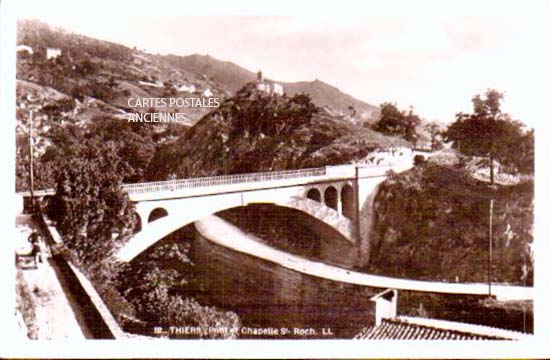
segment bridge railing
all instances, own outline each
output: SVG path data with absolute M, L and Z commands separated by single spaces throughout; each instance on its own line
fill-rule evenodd
M 315 168 L 281 171 L 253 173 L 244 174 L 228 175 L 173 180 L 144 183 L 128 184 L 122 186 L 129 194 L 134 194 L 184 189 L 204 187 L 245 183 L 258 182 L 317 176 L 322 176 L 326 175 L 326 167 Z

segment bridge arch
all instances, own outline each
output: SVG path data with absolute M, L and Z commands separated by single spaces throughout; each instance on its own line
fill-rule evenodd
M 148 217 L 148 223 L 150 223 L 159 219 L 165 217 L 169 215 L 167 210 L 161 207 L 157 207 L 151 211 Z
M 354 189 L 350 184 L 346 184 L 342 187 L 341 192 L 342 215 L 349 219 L 353 219 L 355 216 L 355 212 Z
M 44 206 L 49 206 L 52 202 L 54 195 L 45 195 L 43 198 L 43 203 L 46 205 Z
M 309 199 L 319 202 L 321 202 L 321 192 L 316 188 L 312 188 L 307 192 L 306 197 Z
M 142 230 L 143 227 L 142 222 L 141 216 L 136 212 L 133 214 L 135 215 L 134 232 L 135 233 L 136 233 Z
M 270 201 L 255 200 L 242 203 L 241 198 L 231 194 L 224 197 L 224 201 L 214 201 L 200 204 L 200 199 L 196 199 L 197 205 L 190 202 L 184 208 L 194 210 L 190 211 L 170 211 L 170 215 L 159 218 L 146 226 L 139 232 L 134 234 L 132 238 L 118 251 L 118 258 L 122 261 L 130 261 L 151 246 L 173 232 L 189 224 L 224 210 L 254 204 L 271 204 L 301 211 L 316 219 L 320 226 L 325 226 L 340 235 L 349 248 L 355 248 L 353 224 L 350 220 L 342 216 L 336 211 L 314 200 L 303 198 L 293 197 L 289 199 Z
M 326 188 L 324 193 L 325 205 L 335 210 L 338 210 L 338 191 L 335 187 L 331 185 Z

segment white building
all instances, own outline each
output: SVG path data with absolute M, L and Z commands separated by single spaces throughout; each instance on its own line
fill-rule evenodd
M 61 56 L 62 52 L 61 49 L 55 48 L 47 48 L 46 57 L 49 61 L 49 59 L 54 59 L 60 56 Z
M 32 55 L 33 53 L 33 48 L 27 45 L 21 44 L 16 47 L 16 52 L 23 51 L 24 51 Z
M 188 92 L 192 93 L 196 91 L 196 89 L 194 85 L 193 84 L 189 85 L 186 85 L 184 84 L 180 86 L 177 89 L 178 92 Z
M 273 82 L 264 81 L 263 76 L 261 71 L 259 71 L 257 75 L 256 85 L 256 89 L 260 91 L 264 92 L 268 94 L 274 94 L 281 95 L 281 97 L 284 93 L 283 85 Z
M 282 96 L 283 94 L 283 86 L 281 84 L 275 83 L 273 85 L 273 93 Z
M 256 85 L 256 89 L 263 92 L 270 93 L 271 93 L 271 89 L 270 84 L 266 83 L 262 81 L 263 82 L 258 82 Z
M 381 325 L 383 319 L 395 319 L 397 315 L 397 290 L 393 289 L 388 289 L 374 296 L 369 299 L 375 303 L 375 322 L 377 326 Z

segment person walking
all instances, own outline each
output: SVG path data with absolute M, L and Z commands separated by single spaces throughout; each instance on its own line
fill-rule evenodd
M 43 263 L 42 256 L 40 242 L 40 234 L 34 230 L 29 237 L 28 240 L 31 244 L 31 255 L 34 259 L 36 266 L 38 266 L 38 263 Z

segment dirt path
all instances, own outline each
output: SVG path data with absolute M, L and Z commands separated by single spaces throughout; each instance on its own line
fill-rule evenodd
M 73 310 L 75 305 L 71 306 L 56 274 L 55 265 L 50 258 L 51 255 L 46 245 L 42 243 L 43 255 L 43 262 L 38 264 L 37 268 L 18 266 L 17 273 L 18 303 L 20 307 L 24 304 L 23 318 L 29 329 L 29 336 L 36 339 L 45 340 L 72 339 L 83 339 L 88 336 L 87 331 L 82 329 Z M 19 215 L 16 220 L 17 237 L 16 250 L 18 254 L 26 254 L 30 249 L 27 239 L 31 232 L 38 229 L 29 216 L 25 215 Z

